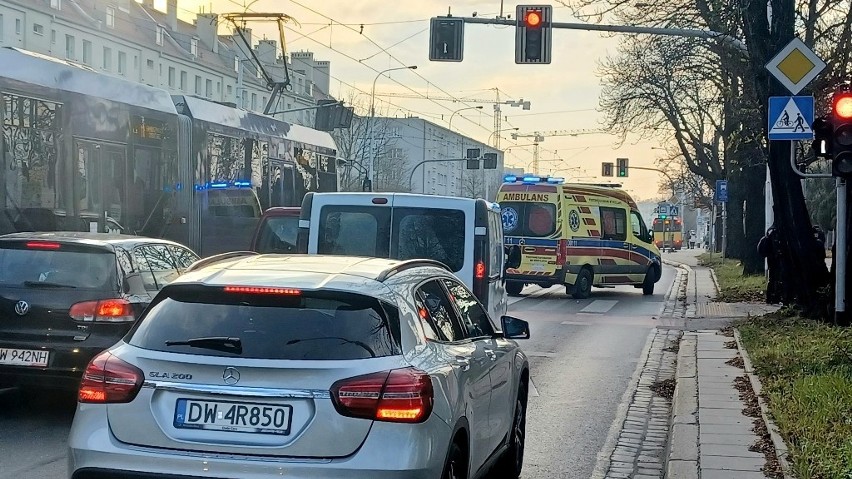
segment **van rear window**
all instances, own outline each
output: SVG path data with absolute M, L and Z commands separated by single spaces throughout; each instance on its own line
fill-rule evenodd
M 254 248 L 256 252 L 265 253 L 293 254 L 297 252 L 296 245 L 298 230 L 299 216 L 282 216 L 278 217 L 272 216 L 266 219 L 261 225 L 256 244 Z
M 215 190 L 208 191 L 208 211 L 212 216 L 225 217 L 259 218 L 261 214 L 259 200 L 252 190 L 246 189 L 229 189 Z
M 360 256 L 400 259 L 433 259 L 444 263 L 455 273 L 464 267 L 465 226 L 465 215 L 462 210 L 452 209 L 401 207 L 396 208 L 363 206 L 344 206 L 331 205 L 322 207 L 317 252 L 321 254 Z
M 538 237 L 546 237 L 552 235 L 556 229 L 556 207 L 553 203 L 531 202 L 502 202 L 501 209 L 504 235 L 509 236 Z
M 144 349 L 198 355 L 280 360 L 347 360 L 389 356 L 400 353 L 400 327 L 398 313 L 394 307 L 364 295 L 333 291 L 318 291 L 292 295 L 225 293 L 222 287 L 175 285 L 164 289 L 127 337 L 130 344 Z M 166 342 L 185 342 L 198 338 L 239 338 L 240 351 L 177 344 L 167 345 Z

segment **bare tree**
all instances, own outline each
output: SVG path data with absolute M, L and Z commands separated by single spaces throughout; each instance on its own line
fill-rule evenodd
M 464 170 L 464 175 L 461 181 L 462 196 L 472 198 L 482 197 L 484 190 L 484 184 L 482 172 L 481 170 Z

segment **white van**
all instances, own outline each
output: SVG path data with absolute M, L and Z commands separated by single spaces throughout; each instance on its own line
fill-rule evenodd
M 502 224 L 499 205 L 479 199 L 400 193 L 307 193 L 302 203 L 299 224 L 298 249 L 300 253 L 374 257 L 397 259 L 434 259 L 447 265 L 476 295 L 495 321 L 506 314 L 508 304 L 504 281 L 504 256 Z

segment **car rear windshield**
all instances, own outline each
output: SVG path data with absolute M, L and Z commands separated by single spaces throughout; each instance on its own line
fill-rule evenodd
M 117 268 L 115 254 L 108 251 L 55 243 L 47 243 L 51 249 L 43 248 L 27 247 L 27 243 L 15 244 L 0 244 L 0 286 L 31 287 L 63 287 L 112 291 L 117 289 Z
M 401 207 L 339 206 L 323 206 L 321 212 L 318 254 L 325 254 L 376 257 L 398 259 L 432 259 L 442 262 L 454 272 L 460 271 L 464 265 L 465 229 L 465 213 L 461 210 L 453 209 Z
M 552 235 L 556 229 L 556 207 L 553 203 L 533 202 L 504 202 L 500 204 L 501 208 L 504 234 L 508 236 L 543 237 Z
M 400 353 L 400 328 L 397 309 L 368 296 L 341 292 L 307 292 L 296 295 L 230 293 L 221 287 L 210 287 L 175 285 L 164 289 L 127 337 L 129 344 L 145 349 L 199 355 L 279 360 L 346 360 L 388 356 Z M 238 338 L 241 351 L 183 345 L 167 345 L 167 342 L 188 341 L 200 338 Z
M 227 217 L 260 218 L 261 214 L 259 201 L 252 190 L 246 189 L 224 189 L 218 190 L 214 189 L 208 191 L 208 211 L 212 216 Z
M 289 254 L 296 253 L 296 247 L 299 217 L 297 216 L 283 216 L 279 217 L 269 217 L 262 222 L 255 247 L 255 251 L 261 253 L 274 253 Z

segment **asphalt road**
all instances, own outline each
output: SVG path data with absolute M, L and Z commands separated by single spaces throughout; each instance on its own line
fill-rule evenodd
M 557 287 L 546 290 L 536 287 L 526 288 L 523 298 L 511 298 L 510 314 L 530 321 L 532 338 L 521 343 L 531 359 L 533 386 L 529 403 L 526 458 L 523 479 L 594 478 L 599 455 L 617 431 L 611 428 L 623 406 L 624 396 L 651 331 L 656 325 L 674 276 L 673 268 L 664 267 L 663 277 L 657 285 L 655 296 L 644 297 L 639 289 L 625 287 L 594 289 L 591 299 L 575 301 Z M 39 393 L 20 394 L 14 391 L 0 391 L 0 479 L 67 479 L 66 438 L 73 416 L 75 403 L 73 394 Z

